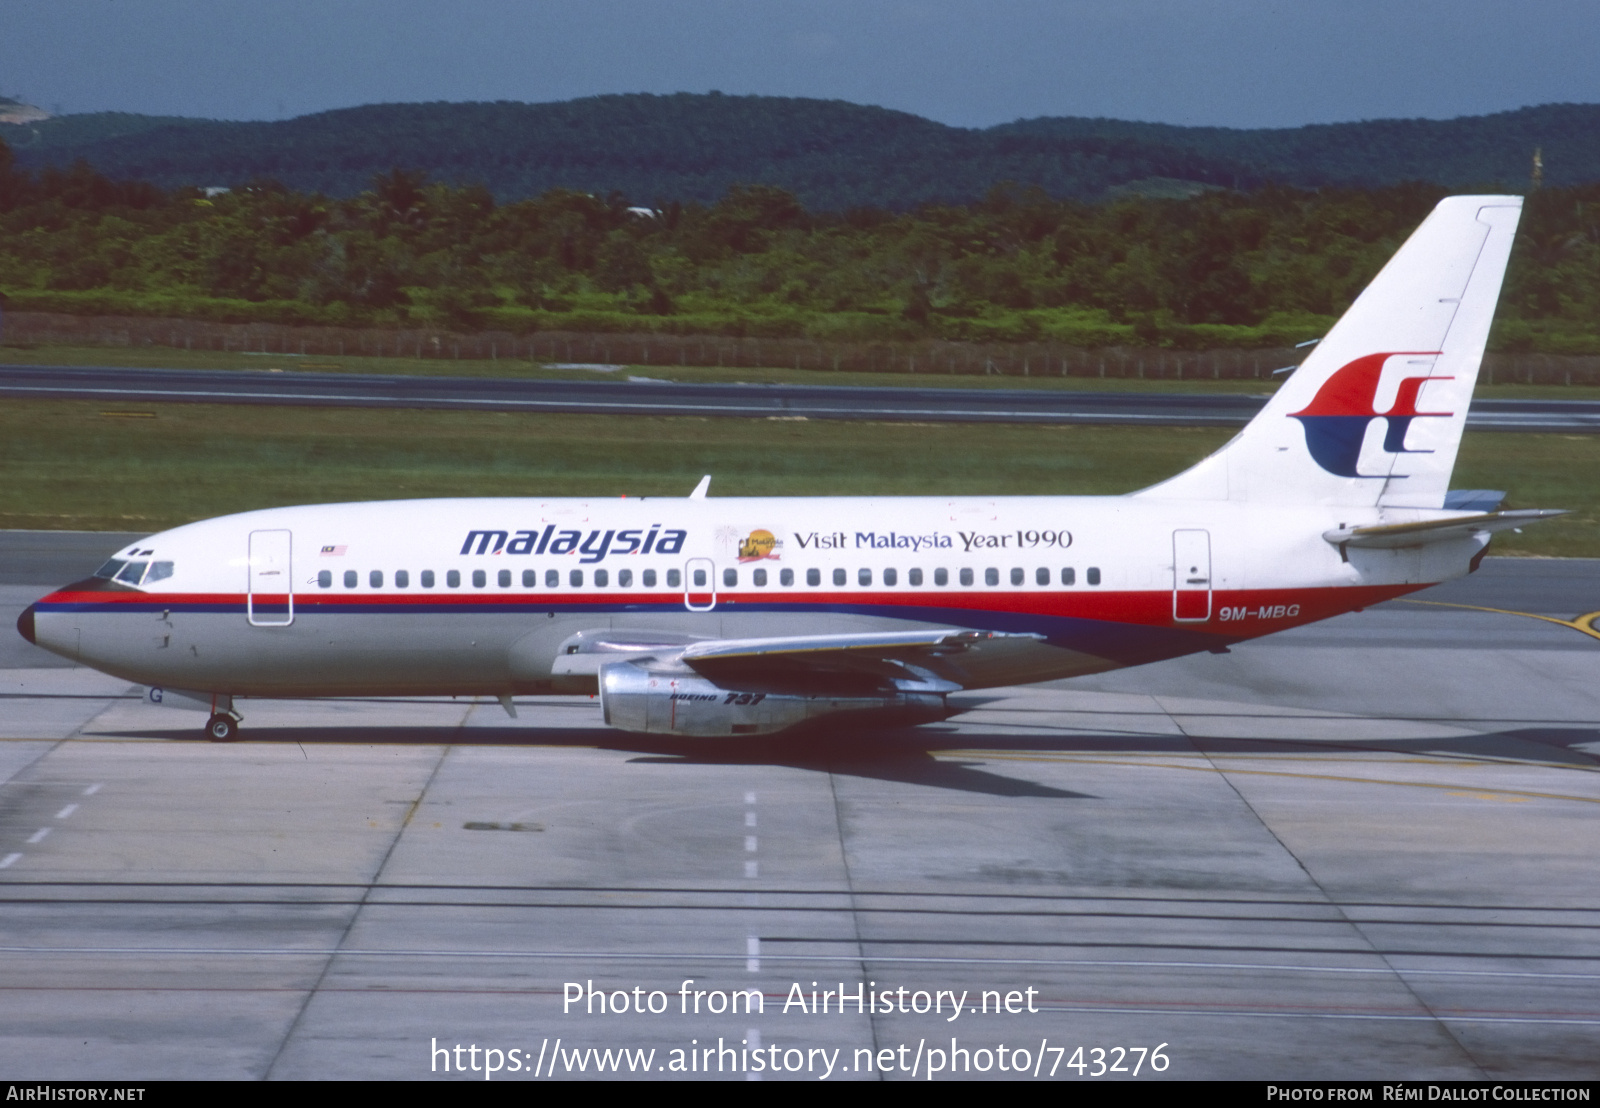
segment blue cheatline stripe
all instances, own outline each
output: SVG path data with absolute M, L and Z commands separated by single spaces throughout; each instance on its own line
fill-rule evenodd
M 996 632 L 1042 634 L 1051 645 L 1130 665 L 1219 648 L 1244 638 L 1188 628 L 1143 625 L 1088 618 L 922 605 L 785 601 L 721 603 L 707 617 L 741 613 L 838 614 L 890 619 Z M 611 600 L 573 602 L 487 601 L 472 603 L 433 602 L 430 596 L 396 603 L 350 603 L 297 597 L 295 619 L 329 616 L 531 615 L 545 613 L 592 615 L 662 614 L 693 616 L 680 601 L 662 602 Z M 38 612 L 163 612 L 244 615 L 244 598 L 232 603 L 54 603 L 38 605 Z

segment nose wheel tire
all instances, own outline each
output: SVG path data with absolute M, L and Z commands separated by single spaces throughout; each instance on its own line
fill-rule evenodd
M 226 742 L 234 740 L 237 736 L 238 730 L 237 721 L 231 716 L 219 713 L 211 717 L 206 726 L 206 736 L 213 742 Z

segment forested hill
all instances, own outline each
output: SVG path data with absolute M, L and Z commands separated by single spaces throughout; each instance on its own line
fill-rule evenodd
M 1528 185 L 1534 149 L 1542 149 L 1545 184 L 1559 186 L 1600 182 L 1600 105 L 1552 104 L 1496 114 L 1447 120 L 1397 119 L 1258 130 L 1175 126 L 1101 119 L 1041 118 L 995 127 L 985 133 L 1076 141 L 1091 139 L 1132 141 L 1181 149 L 1236 165 L 1277 182 L 1306 186 L 1378 187 L 1403 181 L 1424 181 L 1454 188 L 1502 184 L 1520 193 Z
M 674 96 L 618 95 L 539 105 L 503 102 L 372 105 L 269 123 L 199 122 L 130 132 L 124 116 L 119 133 L 91 139 L 92 128 L 79 123 L 79 136 L 55 136 L 81 117 L 67 117 L 28 129 L 0 127 L 24 170 L 83 159 L 110 178 L 145 180 L 163 187 L 238 185 L 254 178 L 270 178 L 298 190 L 348 198 L 369 187 L 374 174 L 395 167 L 424 171 L 441 184 L 484 184 L 503 202 L 563 188 L 605 196 L 619 191 L 637 203 L 715 202 L 737 183 L 785 187 L 814 211 L 876 206 L 901 210 L 926 202 L 968 202 L 1004 180 L 1037 183 L 1056 196 L 1088 199 L 1126 182 L 1154 178 L 1227 186 L 1256 184 L 1236 168 L 1177 147 L 1121 138 L 1001 135 L 950 127 L 912 115 L 837 101 L 679 94 Z
M 267 177 L 299 190 L 349 198 L 369 187 L 375 174 L 396 167 L 425 171 L 442 184 L 484 183 L 504 202 L 560 187 L 604 196 L 618 191 L 636 203 L 715 202 L 735 183 L 785 187 L 813 211 L 871 207 L 905 210 L 927 201 L 969 203 L 1003 180 L 1039 186 L 1056 197 L 1092 200 L 1126 191 L 1178 196 L 1206 187 L 1250 188 L 1267 183 L 1377 187 L 1414 179 L 1449 187 L 1526 187 L 1533 149 L 1543 147 L 1547 185 L 1600 182 L 1600 105 L 1553 105 L 1448 121 L 1393 120 L 1269 130 L 1194 128 L 1093 119 L 1041 118 L 980 130 L 955 128 L 901 112 L 843 102 L 713 94 L 603 96 L 551 104 L 498 103 L 373 105 L 266 123 L 179 120 L 107 112 L 0 127 L 21 169 L 65 165 L 81 158 L 112 179 L 141 179 L 162 186 L 232 186 Z

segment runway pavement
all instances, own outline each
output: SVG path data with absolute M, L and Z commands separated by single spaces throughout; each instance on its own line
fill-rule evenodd
M 965 695 L 968 713 L 940 726 L 864 735 L 736 743 L 675 741 L 610 732 L 588 697 L 519 702 L 515 722 L 495 704 L 440 699 L 243 703 L 246 742 L 200 742 L 201 713 L 147 704 L 125 683 L 49 661 L 21 639 L 0 658 L 0 1063 L 13 1078 L 475 1078 L 584 1077 L 621 1075 L 749 1077 L 827 1079 L 973 1077 L 1131 1078 L 1176 1078 L 1595 1079 L 1600 1063 L 1600 641 L 1570 624 L 1600 606 L 1600 561 L 1488 559 L 1479 575 L 1402 601 L 1214 654 L 1075 681 Z M 0 601 L 8 614 L 99 561 L 121 537 L 0 534 Z M 726 1011 L 731 993 L 758 989 L 761 1011 Z M 864 981 L 878 1011 L 858 1011 L 854 993 Z
M 441 378 L 297 372 L 228 371 L 0 365 L 0 396 L 142 402 L 171 402 L 696 416 L 718 416 L 936 422 L 994 422 L 1174 426 L 1241 426 L 1256 414 L 1265 397 L 1238 394 L 1126 393 L 919 387 L 891 388 L 821 385 L 688 384 L 656 381 L 557 381 L 508 378 Z M 1600 402 L 1585 400 L 1478 400 L 1469 409 L 1467 427 L 1477 430 L 1600 432 Z

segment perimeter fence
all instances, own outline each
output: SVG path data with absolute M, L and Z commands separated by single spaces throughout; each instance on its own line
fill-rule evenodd
M 837 342 L 802 339 L 650 334 L 542 332 L 528 334 L 229 323 L 12 311 L 5 314 L 3 339 L 9 347 L 42 343 L 228 351 L 316 359 L 362 356 L 658 366 L 712 366 L 906 374 L 922 376 L 979 375 L 1178 380 L 1268 379 L 1274 371 L 1297 364 L 1307 352 L 1295 349 L 1226 349 L 1199 351 L 1128 347 L 1082 348 L 1053 343 L 881 342 Z M 1600 386 L 1600 356 L 1491 352 L 1485 360 L 1483 382 Z

